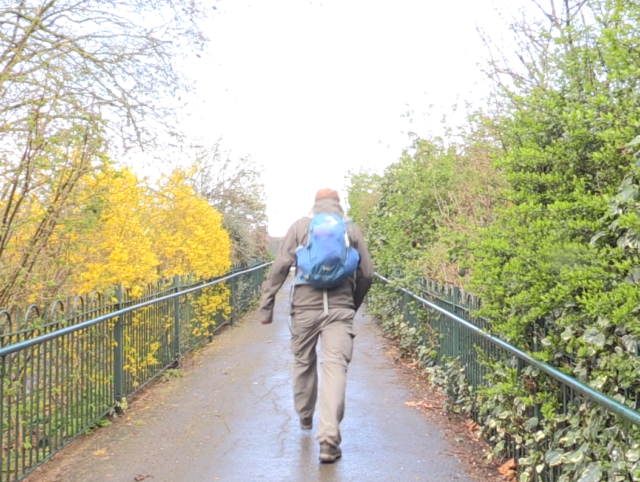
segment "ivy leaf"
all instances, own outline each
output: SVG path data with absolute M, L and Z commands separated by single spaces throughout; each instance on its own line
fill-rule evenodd
M 630 271 L 628 275 L 624 280 L 624 282 L 629 284 L 636 285 L 640 280 L 640 270 L 636 267 L 631 270 Z
M 626 458 L 629 462 L 634 463 L 640 460 L 640 450 L 635 449 L 637 450 L 629 450 L 626 454 Z
M 536 417 L 532 417 L 526 421 L 524 425 L 525 429 L 530 430 L 532 430 L 538 426 L 539 422 L 538 418 Z
M 595 346 L 599 348 L 603 348 L 605 344 L 606 340 L 605 335 L 601 333 L 598 329 L 594 328 L 590 328 L 585 332 L 583 336 L 583 340 L 587 343 Z
M 640 135 L 636 137 L 625 146 L 627 147 L 633 147 L 637 145 L 640 145 Z
M 617 247 L 622 248 L 628 247 L 629 245 L 629 240 L 627 234 L 623 234 L 623 235 L 619 237 L 616 244 L 617 244 Z
M 604 329 L 605 329 L 611 326 L 612 323 L 611 322 L 608 318 L 600 316 L 598 318 L 598 326 Z
M 635 354 L 638 347 L 638 341 L 636 336 L 634 335 L 626 335 L 622 337 L 622 342 L 627 351 L 633 354 Z
M 563 445 L 572 445 L 575 443 L 576 437 L 576 433 L 573 431 L 568 431 L 566 435 L 559 440 L 559 443 Z
M 576 450 L 568 456 L 565 460 L 569 463 L 576 464 L 580 462 L 584 457 L 584 453 L 580 450 Z
M 560 465 L 563 461 L 563 457 L 566 453 L 561 449 L 556 449 L 550 452 L 545 455 L 545 459 L 549 466 L 555 466 Z
M 602 471 L 600 463 L 596 462 L 597 463 L 591 463 L 584 471 L 581 475 L 577 482 L 598 482 L 602 480 Z
M 619 201 L 622 202 L 626 202 L 630 200 L 635 198 L 637 196 L 638 190 L 637 186 L 636 186 L 632 184 L 625 186 L 621 191 L 618 196 Z
M 608 233 L 604 231 L 601 231 L 597 233 L 591 238 L 590 243 L 593 246 L 595 246 L 595 243 L 601 238 L 607 235 Z
M 562 340 L 566 342 L 570 340 L 573 336 L 574 335 L 573 330 L 569 327 L 567 327 L 561 334 L 561 336 Z
M 599 376 L 595 379 L 590 381 L 589 385 L 599 391 L 601 391 L 608 380 L 608 377 L 604 376 Z
M 626 398 L 621 394 L 615 394 L 612 398 L 616 401 L 622 404 L 625 404 L 626 402 Z

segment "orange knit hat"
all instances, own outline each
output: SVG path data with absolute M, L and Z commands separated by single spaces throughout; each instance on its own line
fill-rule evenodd
M 315 197 L 315 201 L 326 198 L 333 198 L 339 201 L 341 201 L 340 200 L 338 192 L 329 188 L 324 188 L 326 189 L 320 189 L 317 193 Z

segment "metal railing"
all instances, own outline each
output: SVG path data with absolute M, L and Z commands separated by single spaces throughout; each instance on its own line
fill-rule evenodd
M 436 334 L 437 341 L 429 340 L 427 334 L 423 335 L 423 343 L 431 344 L 437 355 L 432 358 L 438 363 L 453 358 L 457 359 L 464 369 L 466 380 L 475 392 L 478 387 L 487 384 L 488 367 L 480 361 L 480 353 L 489 360 L 512 359 L 520 372 L 527 366 L 533 367 L 548 376 L 557 389 L 559 411 L 565 414 L 569 413 L 570 406 L 575 406 L 587 401 L 595 404 L 614 414 L 630 425 L 640 427 L 640 413 L 583 383 L 552 366 L 541 361 L 495 336 L 489 333 L 489 320 L 472 315 L 482 304 L 479 299 L 452 286 L 445 286 L 423 279 L 416 293 L 400 286 L 397 282 L 376 273 L 375 276 L 390 288 L 400 292 L 399 307 L 407 324 L 417 330 L 421 323 L 418 310 L 426 310 L 428 327 Z M 555 481 L 561 474 L 561 468 L 545 465 L 544 470 L 535 476 L 540 480 Z M 505 448 L 508 456 L 518 458 L 526 455 L 525 448 L 511 440 Z M 542 417 L 538 409 L 530 416 Z M 478 421 L 476 412 L 473 416 Z
M 185 275 L 176 277 L 160 279 L 148 285 L 139 293 L 133 293 L 131 289 L 121 290 L 116 285 L 103 291 L 95 291 L 81 295 L 68 296 L 42 304 L 33 303 L 25 307 L 16 306 L 10 309 L 0 309 L 0 347 L 19 342 L 47 332 L 82 322 L 112 311 L 116 310 L 118 305 L 124 303 L 128 306 L 167 294 L 176 292 L 176 287 L 187 287 L 195 284 L 194 275 Z M 248 263 L 237 263 L 233 265 L 230 274 L 262 263 L 261 258 Z
M 176 278 L 160 290 L 154 290 L 137 299 L 131 299 L 121 290 L 116 290 L 114 302 L 86 311 L 80 320 L 73 312 L 74 322 L 53 324 L 44 329 L 28 329 L 31 336 L 15 335 L 18 341 L 0 347 L 0 425 L 2 432 L 0 439 L 0 482 L 11 482 L 19 480 L 75 438 L 93 426 L 106 415 L 126 407 L 126 398 L 167 369 L 177 367 L 182 356 L 211 338 L 216 330 L 237 318 L 259 294 L 266 269 L 272 263 L 261 263 L 247 268 L 237 266 L 229 275 L 210 281 L 184 284 L 185 279 Z M 221 309 L 227 298 L 229 309 Z

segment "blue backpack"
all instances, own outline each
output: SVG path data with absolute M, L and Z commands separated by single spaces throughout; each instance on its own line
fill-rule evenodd
M 297 266 L 301 271 L 296 280 L 296 284 L 308 284 L 319 289 L 328 289 L 340 286 L 344 281 L 354 274 L 358 266 L 360 259 L 359 253 L 350 245 L 345 222 L 340 216 L 324 213 L 313 216 L 310 225 L 306 245 L 300 247 L 296 250 Z

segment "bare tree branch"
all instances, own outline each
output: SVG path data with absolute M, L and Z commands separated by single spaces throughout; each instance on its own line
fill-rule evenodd
M 198 48 L 206 39 L 197 25 L 206 12 L 196 0 L 0 0 L 0 171 L 5 174 L 0 181 L 0 306 L 7 303 L 38 269 L 48 271 L 62 250 L 51 245 L 52 235 L 72 220 L 80 181 L 88 173 L 106 164 L 106 150 L 120 144 L 124 149 L 152 147 L 163 130 L 175 131 L 178 92 L 190 88 L 173 61 L 188 48 Z

